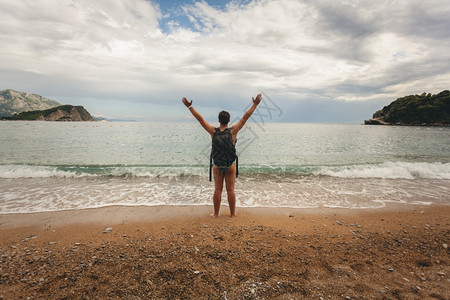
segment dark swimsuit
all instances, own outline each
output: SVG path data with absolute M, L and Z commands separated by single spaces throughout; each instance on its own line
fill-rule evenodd
M 228 169 L 233 165 L 234 161 L 234 159 L 231 164 L 232 165 L 226 166 L 221 166 L 217 165 L 214 161 L 214 160 L 213 158 L 212 163 L 215 166 L 221 171 L 225 174 Z

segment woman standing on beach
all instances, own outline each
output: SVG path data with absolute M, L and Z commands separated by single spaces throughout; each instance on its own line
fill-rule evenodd
M 219 217 L 219 212 L 224 179 L 225 179 L 227 194 L 231 217 L 235 217 L 235 207 L 236 203 L 234 187 L 237 174 L 237 165 L 234 146 L 236 142 L 238 132 L 242 129 L 246 122 L 251 116 L 262 99 L 262 95 L 258 94 L 255 99 L 252 97 L 253 104 L 238 122 L 230 127 L 228 127 L 230 119 L 230 114 L 225 111 L 221 111 L 218 116 L 219 122 L 219 127 L 215 127 L 206 121 L 192 106 L 192 99 L 190 102 L 184 97 L 182 100 L 183 103 L 206 131 L 211 135 L 212 141 L 212 171 L 215 183 L 215 187 L 213 199 L 214 207 L 214 211 L 211 215 L 215 218 Z M 232 140 L 229 142 L 226 140 Z

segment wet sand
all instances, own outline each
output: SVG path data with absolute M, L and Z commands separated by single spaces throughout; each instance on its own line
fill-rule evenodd
M 222 207 L 223 216 L 216 220 L 208 217 L 212 207 L 111 207 L 85 210 L 30 214 L 0 214 L 0 299 L 257 299 L 450 299 L 450 289 L 448 247 L 450 232 L 450 206 L 403 206 L 373 210 L 309 209 L 275 209 L 237 208 L 238 216 L 232 219 L 226 216 L 227 207 Z

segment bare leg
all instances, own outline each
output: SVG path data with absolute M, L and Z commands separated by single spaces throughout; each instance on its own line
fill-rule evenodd
M 236 202 L 235 189 L 234 191 L 236 176 L 236 164 L 233 164 L 227 171 L 225 175 L 226 188 L 227 192 L 227 197 L 230 211 L 230 215 L 231 217 L 235 217 L 236 216 L 235 211 Z
M 219 215 L 220 206 L 221 202 L 221 198 L 223 187 L 223 183 L 224 177 L 222 172 L 215 166 L 213 166 L 213 173 L 215 184 L 214 196 L 213 197 L 214 211 L 212 215 L 210 215 L 216 219 Z

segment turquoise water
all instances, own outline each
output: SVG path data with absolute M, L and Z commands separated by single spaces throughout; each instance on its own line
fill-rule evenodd
M 210 136 L 194 121 L 183 123 L 116 123 L 0 122 L 0 213 L 47 211 L 86 208 L 113 205 L 198 205 L 211 204 L 213 184 L 208 181 L 208 170 L 210 147 Z M 385 206 L 389 202 L 416 204 L 450 204 L 450 128 L 414 127 L 395 127 L 331 124 L 249 123 L 238 135 L 237 148 L 240 166 L 240 176 L 236 185 L 238 206 L 259 206 L 374 208 Z

